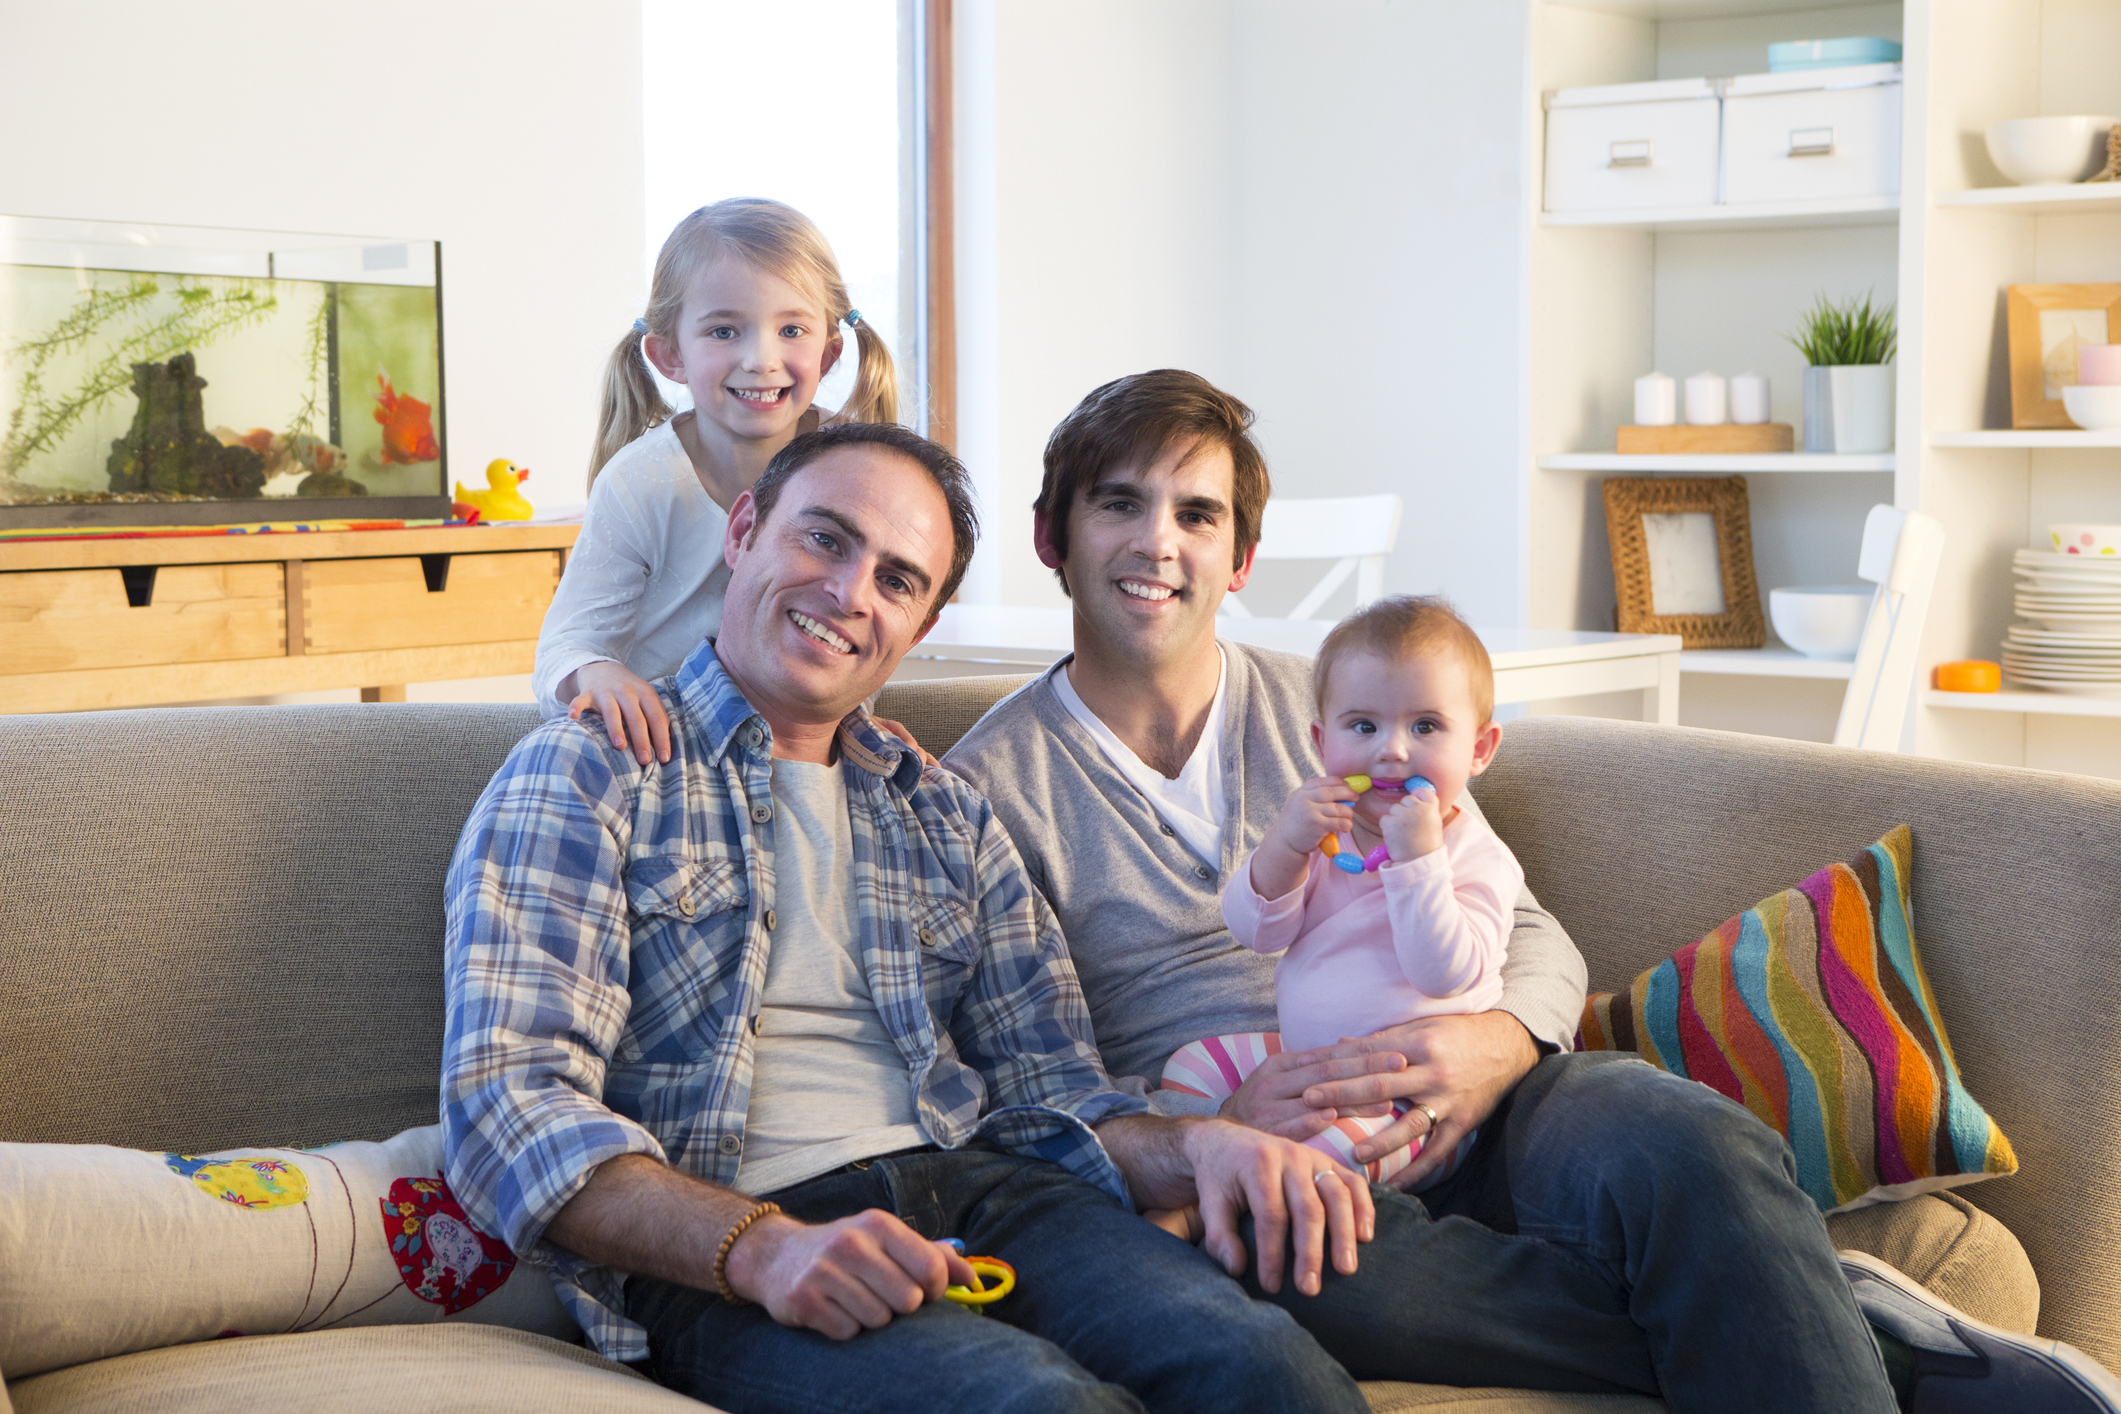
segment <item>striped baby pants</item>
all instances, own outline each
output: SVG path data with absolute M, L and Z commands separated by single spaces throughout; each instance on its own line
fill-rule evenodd
M 1282 1051 L 1280 1033 L 1240 1033 L 1208 1038 L 1182 1046 L 1164 1066 L 1161 1087 L 1219 1101 L 1228 1098 L 1268 1057 Z M 1354 1157 L 1354 1145 L 1388 1127 L 1411 1106 L 1396 1100 L 1391 1114 L 1373 1117 L 1343 1117 L 1305 1143 L 1331 1156 L 1344 1167 L 1366 1173 L 1370 1182 L 1379 1182 L 1407 1166 L 1423 1149 L 1420 1140 L 1361 1165 Z

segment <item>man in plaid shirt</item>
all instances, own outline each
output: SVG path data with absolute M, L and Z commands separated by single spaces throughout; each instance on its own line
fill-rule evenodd
M 927 630 L 963 575 L 976 533 L 965 472 L 947 452 L 898 427 L 855 423 L 797 438 L 734 505 L 722 551 L 731 568 L 720 630 L 658 687 L 671 724 L 668 762 L 639 763 L 594 723 L 555 718 L 519 742 L 472 812 L 447 878 L 446 1174 L 475 1222 L 542 1264 L 599 1350 L 729 1410 L 838 1406 L 1365 1410 L 1352 1379 L 1281 1309 L 1233 1282 L 1255 1244 L 1257 1286 L 1317 1293 L 1324 1261 L 1349 1274 L 1375 1219 L 1370 1193 L 1315 1149 L 1218 1119 L 1165 1119 L 1109 1085 L 1062 936 L 985 799 L 881 730 L 859 709 Z M 945 1286 L 974 1279 L 948 1238 L 1013 1264 L 1023 1284 L 983 1320 L 943 1299 Z M 1199 1203 L 1208 1235 L 1202 1249 L 1174 1240 L 1130 1211 Z

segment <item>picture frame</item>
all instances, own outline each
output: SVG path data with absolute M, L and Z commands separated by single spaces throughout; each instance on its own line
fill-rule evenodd
M 1748 491 L 1742 476 L 1714 478 L 1612 478 L 1601 483 L 1617 597 L 1617 628 L 1622 633 L 1678 634 L 1686 648 L 1760 648 L 1766 643 L 1766 623 L 1752 559 Z
M 2094 284 L 2014 285 L 2007 288 L 2006 310 L 2013 428 L 2017 429 L 2076 428 L 2066 413 L 2059 389 L 2075 382 L 2075 347 L 2080 342 L 2121 342 L 2121 283 Z

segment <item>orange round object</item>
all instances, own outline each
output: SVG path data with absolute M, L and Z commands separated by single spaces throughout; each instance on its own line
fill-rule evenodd
M 1997 663 L 1981 660 L 1963 660 L 1938 665 L 1934 673 L 1935 686 L 1940 690 L 1963 692 L 1998 692 L 2001 687 L 2001 668 Z

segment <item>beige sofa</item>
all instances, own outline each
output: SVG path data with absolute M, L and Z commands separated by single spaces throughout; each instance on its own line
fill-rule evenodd
M 182 710 L 0 719 L 0 778 L 10 787 L 0 843 L 0 1044 L 13 1072 L 0 1100 L 0 1139 L 183 1150 L 378 1138 L 434 1121 L 442 1014 L 439 974 L 442 871 L 472 801 L 535 714 L 518 707 L 369 706 Z M 2023 1165 L 2018 1176 L 1833 1220 L 1839 1241 L 1878 1252 L 1984 1319 L 2058 1336 L 2121 1365 L 2116 1109 L 2121 1107 L 2121 970 L 2115 959 L 2121 888 L 2121 785 L 1623 723 L 1552 718 L 1515 723 L 1479 797 L 1538 891 L 1587 953 L 1594 983 L 1610 987 L 1759 898 L 1907 822 L 1915 827 L 1917 928 L 1967 1083 L 2009 1134 Z M 0 1397 L 23 1414 L 119 1409 L 181 1414 L 254 1406 L 329 1411 L 642 1410 L 698 1408 L 583 1350 L 525 1332 L 453 1324 L 246 1337 L 147 1351 L 15 1380 Z M 1017 679 L 984 678 L 894 686 L 878 705 L 940 751 Z M 1377 1409 L 1658 1410 L 1654 1400 L 1371 1385 Z

